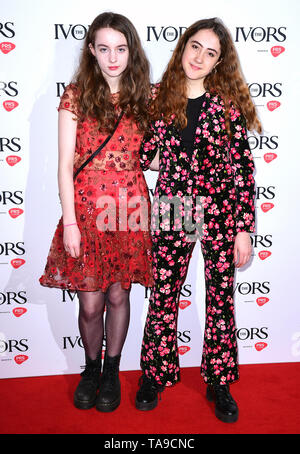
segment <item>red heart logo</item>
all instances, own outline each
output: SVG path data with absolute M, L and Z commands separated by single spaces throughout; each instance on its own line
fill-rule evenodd
M 269 251 L 260 251 L 258 254 L 260 259 L 263 260 L 264 260 L 270 256 L 271 254 L 271 252 Z
M 261 206 L 261 208 L 263 212 L 267 212 L 274 207 L 274 204 L 272 203 L 263 203 Z
M 15 316 L 18 317 L 22 316 L 23 314 L 27 312 L 27 309 L 25 308 L 14 308 L 13 311 L 12 311 Z
M 18 102 L 10 100 L 8 100 L 3 102 L 3 105 L 6 110 L 7 111 L 9 112 L 16 108 L 19 105 Z
M 11 51 L 16 47 L 15 44 L 14 44 L 10 42 L 4 42 L 0 43 L 0 50 L 5 54 L 9 53 Z
M 190 347 L 186 346 L 180 346 L 179 348 L 178 346 L 178 351 L 180 355 L 184 355 L 186 353 L 190 350 Z
M 265 155 L 264 153 L 264 158 L 265 162 L 269 163 L 273 160 L 277 158 L 277 154 L 273 153 L 266 153 Z
M 268 344 L 264 342 L 259 342 L 255 344 L 255 347 L 257 351 L 260 351 L 267 347 Z
M 258 297 L 256 301 L 259 306 L 263 306 L 265 304 L 269 301 L 269 298 L 265 297 Z
M 11 166 L 13 166 L 22 160 L 21 159 L 19 156 L 15 156 L 11 155 L 9 156 L 7 156 L 6 159 L 7 163 Z
M 14 357 L 15 362 L 20 365 L 21 364 L 25 361 L 28 360 L 29 357 L 26 355 L 18 355 Z
M 271 112 L 278 108 L 281 104 L 279 101 L 270 101 L 267 103 L 267 107 Z
M 282 46 L 274 46 L 271 48 L 271 52 L 274 57 L 277 57 L 278 56 L 285 51 L 285 48 Z
M 16 269 L 23 265 L 25 262 L 25 260 L 23 259 L 15 259 L 11 260 L 11 262 L 12 266 Z
M 180 309 L 184 309 L 190 305 L 191 305 L 191 301 L 187 300 L 181 300 L 179 303 L 179 307 Z
M 9 210 L 9 213 L 12 218 L 15 218 L 21 215 L 24 211 L 22 209 L 18 208 L 13 208 Z

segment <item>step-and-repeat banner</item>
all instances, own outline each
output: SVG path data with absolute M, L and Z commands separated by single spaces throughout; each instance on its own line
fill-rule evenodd
M 151 64 L 153 83 L 159 80 L 179 37 L 190 24 L 201 18 L 220 17 L 229 28 L 238 51 L 245 76 L 264 127 L 263 135 L 248 134 L 256 165 L 257 201 L 257 231 L 252 237 L 254 253 L 250 265 L 236 272 L 235 299 L 240 364 L 295 362 L 300 360 L 299 257 L 299 206 L 300 158 L 298 138 L 299 126 L 299 0 L 254 0 L 242 2 L 234 0 L 208 2 L 172 0 L 155 0 L 140 3 L 118 0 L 63 0 L 12 0 L 1 3 L 0 20 L 0 341 L 0 378 L 11 377 L 78 373 L 84 362 L 84 353 L 77 322 L 78 312 L 77 295 L 66 291 L 41 287 L 38 280 L 43 271 L 51 240 L 61 213 L 57 182 L 57 107 L 65 86 L 70 80 L 76 67 L 82 43 L 90 23 L 100 12 L 111 11 L 126 15 L 136 26 Z M 200 366 L 205 310 L 205 298 L 202 254 L 197 244 L 181 295 L 178 329 L 178 345 L 182 367 Z M 148 302 L 149 292 L 136 283 L 131 292 L 131 322 L 121 361 L 121 370 L 139 369 L 140 348 Z M 158 173 L 147 171 L 145 175 L 152 194 Z

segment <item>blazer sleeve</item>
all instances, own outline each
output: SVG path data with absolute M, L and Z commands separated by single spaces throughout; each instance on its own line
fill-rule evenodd
M 159 121 L 150 123 L 149 132 L 145 135 L 142 141 L 140 149 L 140 161 L 141 167 L 144 171 L 149 169 L 150 165 L 157 153 L 160 149 L 162 145 L 159 129 Z
M 230 110 L 231 127 L 232 135 L 230 143 L 230 153 L 234 176 L 234 180 L 237 197 L 235 211 L 235 220 L 236 232 L 246 232 L 253 233 L 255 230 L 255 182 L 253 174 L 255 169 L 253 157 L 249 145 L 247 136 L 246 121 L 240 112 L 232 106 Z

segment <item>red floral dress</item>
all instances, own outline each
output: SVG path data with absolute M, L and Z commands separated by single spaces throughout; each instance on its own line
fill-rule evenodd
M 152 271 L 151 240 L 149 232 L 150 202 L 148 190 L 139 161 L 139 151 L 142 135 L 133 120 L 124 115 L 111 139 L 94 159 L 79 173 L 74 182 L 75 213 L 81 235 L 80 256 L 74 259 L 65 251 L 63 243 L 63 223 L 60 219 L 53 238 L 44 273 L 40 279 L 40 285 L 72 290 L 93 291 L 101 290 L 105 292 L 112 283 L 121 282 L 123 288 L 128 289 L 133 282 L 149 287 L 153 285 Z M 108 135 L 99 133 L 96 121 L 89 119 L 80 120 L 75 100 L 76 86 L 68 85 L 62 97 L 59 108 L 71 111 L 77 118 L 77 133 L 74 163 L 74 173 L 99 146 Z M 117 103 L 117 95 L 113 95 L 113 102 Z

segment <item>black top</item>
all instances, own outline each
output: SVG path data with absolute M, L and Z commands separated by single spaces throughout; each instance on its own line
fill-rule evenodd
M 193 150 L 193 148 L 195 133 L 200 111 L 205 95 L 205 92 L 204 94 L 194 99 L 188 98 L 186 113 L 187 117 L 187 126 L 181 131 L 182 143 L 189 157 L 191 158 Z

